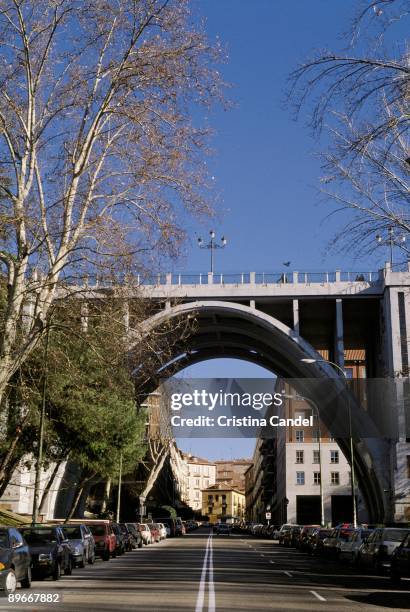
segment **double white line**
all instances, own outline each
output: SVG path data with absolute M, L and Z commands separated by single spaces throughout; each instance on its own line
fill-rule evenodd
M 206 546 L 200 581 L 196 604 L 195 612 L 202 612 L 204 608 L 205 590 L 205 585 L 208 584 L 208 612 L 215 612 L 215 595 L 213 569 L 213 554 L 212 533 L 209 534 Z M 207 572 L 208 574 L 208 581 L 207 578 Z

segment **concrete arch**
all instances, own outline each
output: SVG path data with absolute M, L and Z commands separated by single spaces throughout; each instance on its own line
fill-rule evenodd
M 299 379 L 297 391 L 304 395 L 306 391 L 303 386 L 303 379 L 332 379 L 336 390 L 354 407 L 352 414 L 353 431 L 369 431 L 369 438 L 355 440 L 355 468 L 360 488 L 365 500 L 370 520 L 374 522 L 384 521 L 386 514 L 386 500 L 383 492 L 388 480 L 385 455 L 387 451 L 386 443 L 372 436 L 371 424 L 368 416 L 361 408 L 345 387 L 345 383 L 331 366 L 325 363 L 308 364 L 301 362 L 302 358 L 321 359 L 321 355 L 305 340 L 293 330 L 273 317 L 256 309 L 239 303 L 209 300 L 182 303 L 163 310 L 147 320 L 142 329 L 142 334 L 148 333 L 166 321 L 195 315 L 198 326 L 189 341 L 189 350 L 178 353 L 178 347 L 171 361 L 160 368 L 159 374 L 166 378 L 171 370 L 174 373 L 194 363 L 214 357 L 236 357 L 260 365 L 284 378 Z M 337 439 L 341 448 L 349 461 L 348 439 Z M 325 411 L 320 413 L 323 421 L 328 427 L 335 415 Z M 315 400 L 319 407 L 324 399 L 319 393 Z

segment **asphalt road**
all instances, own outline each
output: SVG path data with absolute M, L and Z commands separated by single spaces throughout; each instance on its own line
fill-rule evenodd
M 55 610 L 63 612 L 102 611 L 215 612 L 305 611 L 318 610 L 340 612 L 396 610 L 410 610 L 410 581 L 404 581 L 401 587 L 392 589 L 388 578 L 359 573 L 353 568 L 317 558 L 312 559 L 305 554 L 293 549 L 284 549 L 271 541 L 238 535 L 224 536 L 209 536 L 208 530 L 199 530 L 182 538 L 172 539 L 132 552 L 108 562 L 97 561 L 95 565 L 75 570 L 71 577 L 63 577 L 59 582 L 45 581 L 33 582 L 32 593 L 48 593 L 60 598 L 61 602 L 23 605 L 0 601 L 0 610 Z M 27 594 L 31 591 L 18 589 L 17 594 Z

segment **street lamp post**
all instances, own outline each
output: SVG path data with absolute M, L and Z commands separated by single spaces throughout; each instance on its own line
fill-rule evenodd
M 354 458 L 354 449 L 352 431 L 351 408 L 349 394 L 348 396 L 348 410 L 349 432 L 350 459 L 351 463 L 351 487 L 352 501 L 353 523 L 355 529 L 357 526 L 357 505 L 355 493 L 356 488 Z M 300 360 L 305 363 L 326 363 L 333 366 L 335 368 L 341 373 L 346 383 L 346 388 L 347 390 L 347 378 L 345 370 L 338 364 L 326 359 L 320 359 L 304 358 Z
M 405 235 L 396 236 L 394 232 L 394 229 L 391 225 L 387 230 L 387 238 L 384 238 L 379 234 L 376 235 L 376 240 L 379 245 L 387 245 L 389 248 L 390 259 L 390 263 L 391 269 L 393 266 L 393 250 L 394 246 L 398 246 L 402 248 L 406 240 Z M 407 249 L 404 250 L 408 253 Z
M 118 487 L 117 506 L 116 517 L 116 523 L 120 522 L 120 510 L 121 498 L 122 476 L 122 471 L 123 455 L 122 450 L 120 454 L 119 464 L 119 468 Z
M 315 410 L 318 424 L 318 429 L 319 435 L 318 440 L 319 462 L 319 474 L 320 496 L 320 517 L 321 527 L 325 527 L 324 504 L 324 493 L 323 489 L 322 466 L 321 441 L 320 412 L 317 405 L 312 399 L 302 396 L 298 395 L 294 396 L 290 395 L 284 395 L 285 398 L 295 400 L 300 400 L 308 402 L 311 407 Z
M 211 252 L 211 267 L 210 272 L 213 273 L 214 271 L 214 250 L 219 249 L 225 248 L 227 241 L 223 235 L 221 238 L 221 244 L 215 242 L 215 234 L 214 230 L 210 230 L 210 239 L 209 243 L 204 244 L 202 237 L 198 237 L 198 244 L 199 248 L 205 249 L 209 249 Z

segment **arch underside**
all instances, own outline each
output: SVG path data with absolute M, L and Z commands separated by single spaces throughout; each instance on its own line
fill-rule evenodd
M 181 304 L 158 313 L 146 322 L 146 331 L 150 330 L 165 320 L 195 314 L 196 325 L 187 345 L 186 339 L 181 345 L 175 344 L 173 358 L 158 370 L 160 378 L 167 378 L 186 367 L 211 358 L 236 358 L 256 364 L 285 379 L 297 379 L 301 387 L 295 389 L 303 395 L 307 391 L 303 387 L 303 379 L 334 379 L 336 388 L 340 384 L 339 394 L 346 394 L 346 402 L 353 402 L 355 409 L 352 414 L 352 420 L 360 424 L 363 432 L 363 419 L 368 418 L 357 404 L 331 366 L 324 364 L 307 364 L 300 361 L 304 357 L 322 359 L 312 346 L 292 330 L 272 317 L 253 308 L 229 302 L 207 301 Z M 369 446 L 364 439 L 354 441 L 355 451 L 355 468 L 358 482 L 366 503 L 370 520 L 374 522 L 383 521 L 385 517 L 385 502 L 380 475 L 380 458 L 374 456 L 375 440 Z M 348 439 L 336 439 L 349 462 L 350 455 Z M 325 408 L 321 413 L 321 418 L 328 429 L 333 416 Z M 320 392 L 314 399 L 317 404 L 329 406 L 328 398 L 320 397 Z M 155 390 L 146 388 L 147 393 Z

